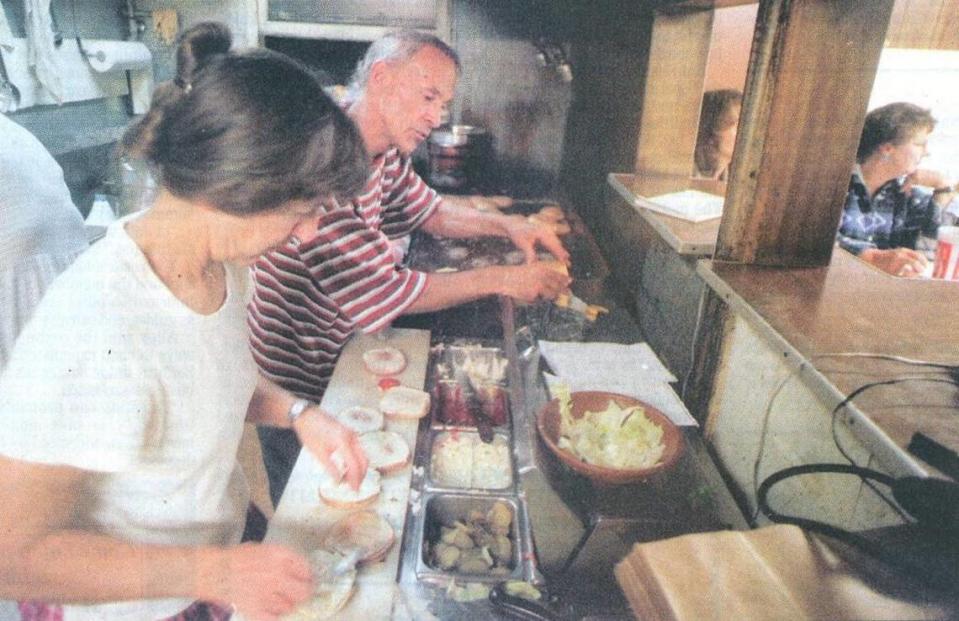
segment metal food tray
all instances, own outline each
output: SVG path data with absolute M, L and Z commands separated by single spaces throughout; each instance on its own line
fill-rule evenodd
M 510 476 L 510 483 L 502 487 L 481 487 L 459 486 L 444 483 L 435 479 L 434 472 L 433 450 L 438 440 L 447 435 L 456 433 L 478 435 L 475 427 L 443 427 L 432 429 L 430 433 L 429 456 L 426 462 L 425 473 L 426 490 L 437 492 L 468 493 L 486 495 L 515 494 L 517 479 L 513 445 L 508 435 L 502 431 L 494 431 L 494 437 L 505 441 L 508 448 Z
M 419 543 L 415 551 L 416 555 L 415 569 L 418 580 L 440 587 L 445 587 L 453 580 L 460 582 L 487 582 L 494 583 L 510 580 L 523 580 L 525 576 L 523 560 L 528 556 L 524 538 L 521 532 L 528 521 L 525 517 L 525 508 L 515 496 L 505 495 L 478 495 L 466 493 L 428 493 L 423 498 L 422 518 L 416 521 L 414 537 Z M 470 573 L 454 570 L 444 570 L 433 566 L 428 559 L 430 542 L 438 537 L 437 533 L 441 525 L 452 520 L 459 519 L 465 520 L 469 511 L 475 509 L 486 511 L 498 501 L 507 505 L 513 513 L 510 538 L 513 544 L 511 567 L 508 574 Z
M 459 407 L 468 415 L 467 394 L 474 391 L 479 405 L 490 419 L 502 418 L 502 422 L 494 422 L 493 427 L 499 432 L 509 434 L 511 421 L 508 385 L 505 370 L 508 364 L 508 360 L 502 348 L 487 341 L 467 340 L 455 340 L 448 343 L 441 343 L 431 346 L 427 377 L 427 388 L 431 395 L 430 421 L 434 429 L 449 428 L 477 428 L 469 423 L 469 416 L 443 416 L 443 412 L 450 407 Z M 489 369 L 491 373 L 496 375 L 495 368 L 501 366 L 504 370 L 501 377 L 491 377 L 483 381 L 478 390 L 466 385 L 467 380 L 464 376 L 464 368 L 470 364 L 481 369 Z
M 473 582 L 492 584 L 510 580 L 541 581 L 534 559 L 533 542 L 526 500 L 520 489 L 517 453 L 512 426 L 513 417 L 507 400 L 506 424 L 492 427 L 496 436 L 507 442 L 510 457 L 511 483 L 504 489 L 481 489 L 444 486 L 433 480 L 431 461 L 434 440 L 447 433 L 478 433 L 475 426 L 446 424 L 434 417 L 436 412 L 422 422 L 414 451 L 410 501 L 403 537 L 399 580 L 408 588 L 427 589 L 431 592 L 429 599 L 443 598 L 439 590 L 452 585 Z M 445 570 L 432 566 L 428 556 L 430 540 L 438 529 L 440 521 L 452 518 L 466 520 L 470 509 L 488 510 L 497 500 L 506 503 L 513 512 L 510 535 L 513 545 L 513 562 L 509 574 L 464 573 L 456 570 Z M 432 394 L 437 383 L 453 379 L 447 364 L 450 354 L 461 348 L 478 349 L 506 358 L 503 348 L 493 343 L 471 340 L 437 344 L 431 347 L 427 385 Z M 509 393 L 510 376 L 507 371 L 498 386 Z

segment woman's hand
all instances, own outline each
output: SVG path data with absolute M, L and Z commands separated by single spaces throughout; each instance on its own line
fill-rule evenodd
M 862 251 L 859 255 L 861 259 L 890 274 L 903 277 L 917 277 L 922 274 L 928 263 L 926 257 L 920 252 L 906 248 L 898 248 L 882 250 L 871 248 Z
M 234 608 L 250 621 L 273 621 L 290 612 L 313 595 L 313 584 L 310 566 L 307 560 L 286 547 L 280 545 L 247 543 L 225 549 L 206 549 L 200 558 L 199 571 L 198 598 Z
M 504 225 L 505 232 L 516 247 L 524 253 L 527 263 L 532 263 L 536 261 L 536 248 L 538 244 L 548 251 L 559 261 L 568 265 L 570 260 L 569 255 L 556 233 L 548 226 L 531 222 L 524 217 L 516 215 L 507 217 L 507 221 Z
M 366 473 L 368 461 L 359 443 L 357 434 L 325 413 L 314 405 L 295 420 L 293 428 L 303 446 L 311 452 L 337 481 L 345 478 L 353 490 L 357 490 Z

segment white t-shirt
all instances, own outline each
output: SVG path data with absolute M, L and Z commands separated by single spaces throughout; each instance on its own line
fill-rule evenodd
M 184 305 L 161 282 L 123 226 L 129 218 L 111 225 L 106 237 L 81 256 L 53 283 L 19 340 L 0 382 L 0 453 L 19 460 L 68 465 L 90 471 L 79 516 L 83 528 L 128 541 L 169 545 L 234 544 L 240 540 L 249 492 L 236 458 L 246 411 L 256 385 L 257 371 L 249 350 L 245 314 L 250 289 L 248 269 L 227 265 L 227 297 L 221 309 L 210 315 L 199 315 Z M 190 599 L 166 599 L 91 606 L 65 606 L 65 619 L 151 620 L 173 615 L 192 603 Z
M 73 203 L 60 166 L 42 144 L 26 129 L 0 114 L 0 369 L 2 369 L 17 336 L 29 318 L 50 282 L 88 246 L 80 213 Z

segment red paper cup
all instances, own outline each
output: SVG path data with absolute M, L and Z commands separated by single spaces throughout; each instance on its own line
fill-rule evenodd
M 937 242 L 933 274 L 933 278 L 953 280 L 959 280 L 959 226 L 940 226 L 937 236 Z

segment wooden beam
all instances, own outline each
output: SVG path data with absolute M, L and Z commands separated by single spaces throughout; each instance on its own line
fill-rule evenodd
M 954 0 L 896 0 L 886 40 L 886 47 L 922 49 L 959 50 L 959 3 Z
M 759 7 L 734 158 L 732 162 L 725 209 L 715 253 L 716 260 L 783 266 L 824 265 L 829 262 L 849 177 L 894 0 L 762 0 Z
M 708 10 L 679 15 L 657 14 L 654 18 L 636 161 L 636 172 L 681 175 L 687 177 L 692 173 L 694 151 L 713 21 L 713 12 Z

